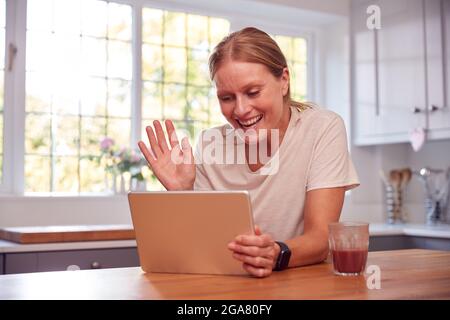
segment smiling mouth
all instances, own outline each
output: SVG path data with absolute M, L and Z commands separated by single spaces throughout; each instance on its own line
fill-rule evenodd
M 245 128 L 248 128 L 253 126 L 260 121 L 263 117 L 263 115 L 262 114 L 245 121 L 244 121 L 237 119 L 236 120 L 239 124 L 241 126 Z

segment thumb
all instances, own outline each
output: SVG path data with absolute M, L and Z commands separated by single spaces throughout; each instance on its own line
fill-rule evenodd
M 254 227 L 255 231 L 255 235 L 259 235 L 258 236 L 262 234 L 262 232 L 259 226 L 257 225 L 254 226 L 255 228 Z

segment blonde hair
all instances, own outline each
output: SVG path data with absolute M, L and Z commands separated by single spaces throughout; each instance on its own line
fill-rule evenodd
M 278 78 L 282 75 L 284 68 L 288 68 L 286 58 L 275 41 L 265 32 L 253 27 L 248 27 L 238 31 L 234 32 L 225 37 L 215 48 L 209 59 L 209 68 L 211 81 L 222 64 L 228 60 L 241 61 L 245 62 L 258 63 L 262 64 L 267 67 L 274 77 Z M 288 91 L 284 97 L 284 101 L 301 110 L 312 107 L 310 103 L 303 103 L 292 100 L 290 90 L 290 81 Z

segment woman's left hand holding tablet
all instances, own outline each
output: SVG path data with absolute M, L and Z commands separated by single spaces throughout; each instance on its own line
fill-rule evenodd
M 250 274 L 256 277 L 266 277 L 271 274 L 276 261 L 278 248 L 275 242 L 269 234 L 263 234 L 258 226 L 255 226 L 255 234 L 238 235 L 233 241 L 228 244 L 228 249 L 232 251 L 232 256 L 237 260 L 243 263 L 243 268 Z

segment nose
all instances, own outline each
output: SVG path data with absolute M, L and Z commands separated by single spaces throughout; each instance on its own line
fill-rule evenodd
M 246 98 L 242 96 L 237 96 L 235 101 L 236 101 L 234 112 L 235 116 L 240 117 L 238 118 L 243 118 L 248 114 L 250 113 L 252 108 L 251 107 Z

